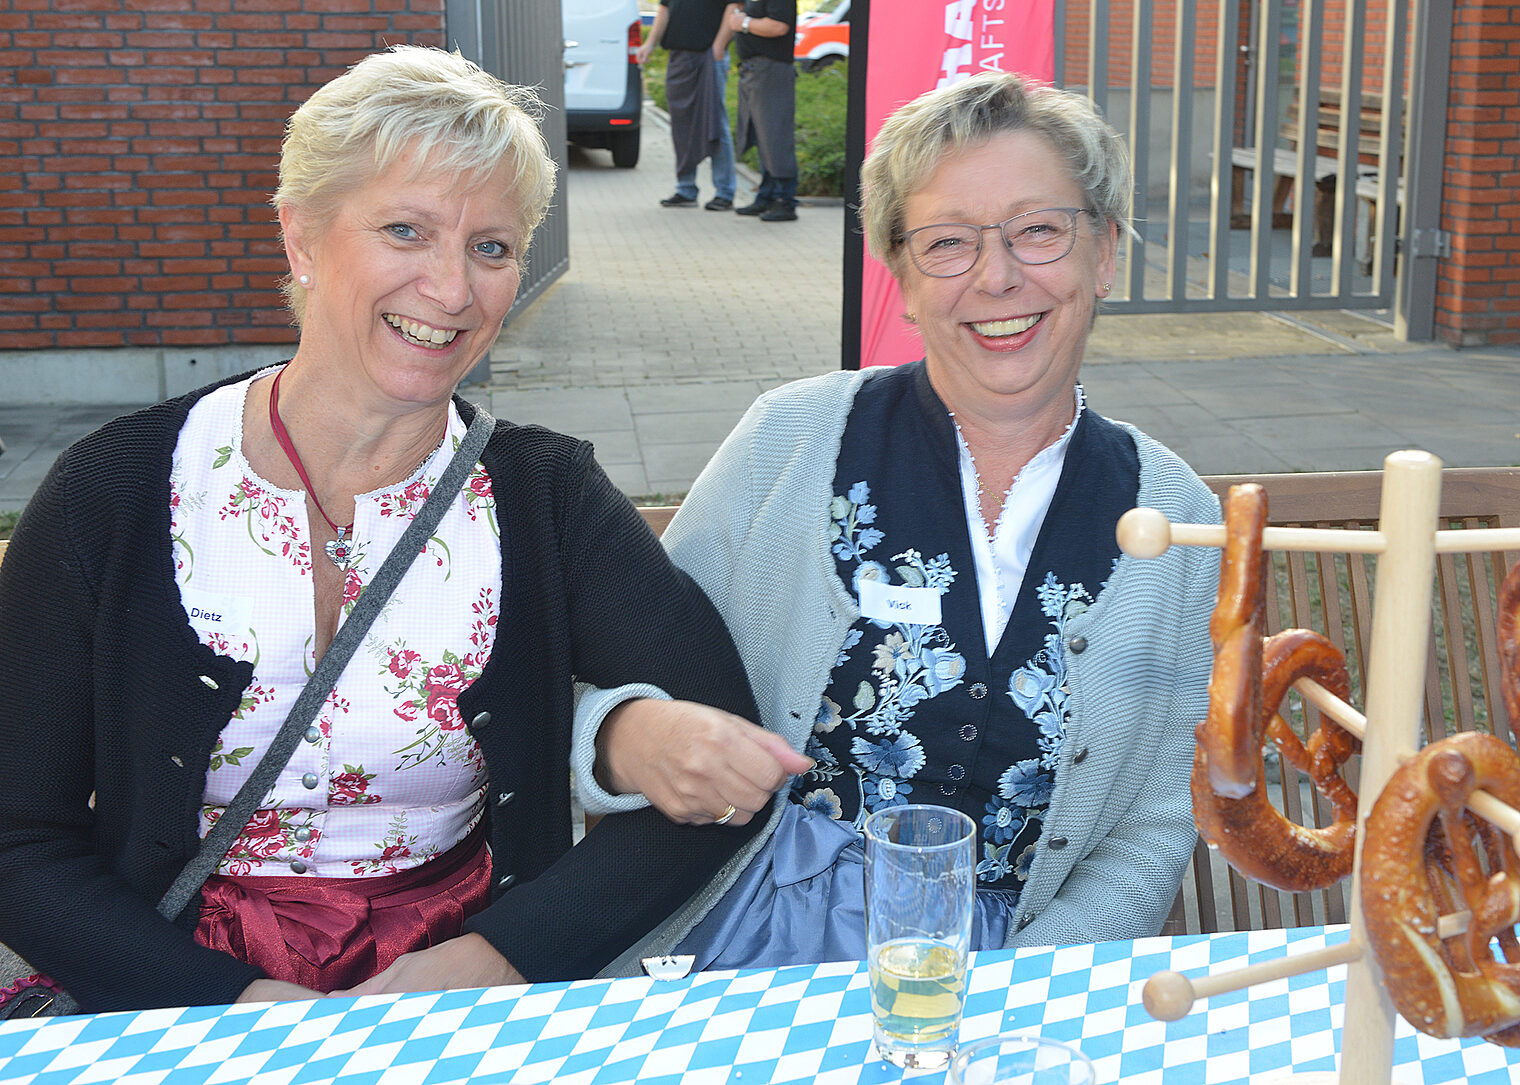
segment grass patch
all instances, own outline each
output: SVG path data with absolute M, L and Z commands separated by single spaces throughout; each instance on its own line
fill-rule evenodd
M 0 540 L 9 539 L 19 519 L 20 511 L 0 511 Z
M 796 140 L 799 171 L 798 195 L 837 197 L 842 196 L 845 161 L 845 142 L 848 96 L 848 62 L 836 62 L 814 72 L 799 71 L 796 86 Z M 663 110 L 668 109 L 665 88 L 666 52 L 658 48 L 644 67 L 645 90 L 652 102 Z M 738 70 L 736 62 L 731 62 L 726 89 L 726 98 L 731 127 L 737 125 Z M 758 172 L 760 168 L 757 151 L 752 148 L 740 157 L 744 164 Z

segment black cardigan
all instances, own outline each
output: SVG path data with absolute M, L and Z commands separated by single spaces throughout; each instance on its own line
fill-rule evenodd
M 251 679 L 252 669 L 199 643 L 179 602 L 170 543 L 168 474 L 178 432 L 202 390 L 111 422 L 62 454 L 26 508 L 0 569 L 0 939 L 59 982 L 88 1011 L 231 1002 L 260 971 L 194 942 L 195 904 L 174 925 L 156 915 L 156 901 L 198 846 L 197 821 L 211 748 Z M 489 773 L 488 811 L 495 884 L 491 906 L 468 922 L 531 981 L 592 976 L 703 886 L 760 823 L 740 829 L 677 827 L 652 810 L 607 818 L 572 850 L 569 757 L 575 679 L 606 688 L 638 680 L 757 719 L 740 660 L 716 611 L 690 579 L 671 564 L 643 519 L 595 463 L 590 445 L 540 428 L 499 422 L 481 459 L 492 480 L 502 538 L 502 624 L 482 676 L 459 698 L 460 710 L 482 747 Z M 475 409 L 455 399 L 466 422 Z

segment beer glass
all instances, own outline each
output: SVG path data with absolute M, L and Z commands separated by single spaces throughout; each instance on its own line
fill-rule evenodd
M 865 824 L 865 901 L 868 963 L 875 1046 L 885 1059 L 904 1068 L 936 1068 L 945 1066 L 953 1053 L 963 1008 L 975 886 L 975 826 L 966 814 L 933 805 L 907 805 L 883 808 L 870 815 Z

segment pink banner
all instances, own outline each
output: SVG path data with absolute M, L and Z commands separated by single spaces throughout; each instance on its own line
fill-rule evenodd
M 982 71 L 1015 71 L 1047 83 L 1054 77 L 1053 0 L 870 0 L 865 104 L 867 149 L 887 116 L 899 106 L 930 89 L 951 84 Z M 862 275 L 861 365 L 896 365 L 923 357 L 923 347 L 916 330 L 903 319 L 904 308 L 896 284 L 887 268 L 865 253 Z

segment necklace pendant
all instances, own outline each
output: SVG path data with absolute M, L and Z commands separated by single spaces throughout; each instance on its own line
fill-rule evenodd
M 353 552 L 352 539 L 345 539 L 345 533 L 351 529 L 344 527 L 337 527 L 337 539 L 325 543 L 325 550 L 329 558 L 338 569 L 346 571 Z

